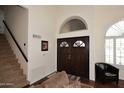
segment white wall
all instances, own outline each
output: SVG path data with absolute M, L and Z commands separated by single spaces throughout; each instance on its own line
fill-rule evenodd
M 48 75 L 55 71 L 56 71 L 56 65 L 57 65 L 55 61 L 55 43 L 56 37 L 55 39 L 56 17 L 56 11 L 55 6 L 26 6 L 29 10 L 29 25 L 28 42 L 28 56 L 29 60 L 28 65 L 28 80 L 32 83 L 43 78 Z M 49 44 L 48 45 L 48 51 L 41 51 L 41 40 L 47 40 Z M 33 38 L 33 34 L 38 35 L 42 38 Z
M 4 14 L 5 20 L 8 26 L 12 32 L 12 33 L 17 41 L 22 50 L 27 57 L 28 55 L 28 51 L 27 53 L 28 49 L 27 51 L 28 47 L 28 10 L 27 10 L 24 8 L 17 6 L 2 6 L 2 7 Z M 27 74 L 27 64 L 21 53 L 14 42 L 7 30 L 6 28 L 5 30 L 5 34 L 9 42 L 11 47 L 15 54 L 17 58 L 19 63 L 20 63 L 22 70 L 23 68 L 24 74 L 28 75 Z M 24 43 L 26 43 L 26 46 L 24 46 Z

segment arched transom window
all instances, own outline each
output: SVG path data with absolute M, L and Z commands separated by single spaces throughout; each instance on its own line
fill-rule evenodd
M 66 20 L 63 24 L 60 30 L 60 33 L 73 32 L 73 31 L 86 30 L 87 29 L 87 25 L 85 21 L 85 20 L 78 16 L 74 17 L 76 16 L 72 17 Z
M 106 33 L 105 48 L 105 61 L 108 63 L 120 65 L 124 65 L 124 21 L 120 21 L 116 23 L 110 27 Z

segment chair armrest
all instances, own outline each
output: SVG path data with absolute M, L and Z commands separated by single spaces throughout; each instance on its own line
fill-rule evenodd
M 105 74 L 105 70 L 104 70 L 98 66 L 95 67 L 96 74 L 98 74 L 101 75 L 99 74 L 104 75 Z
M 119 69 L 111 65 L 107 65 L 107 71 L 112 73 L 117 74 L 119 73 Z
M 96 82 L 98 80 L 104 79 L 105 77 L 105 70 L 104 70 L 98 66 L 96 66 L 95 69 L 95 78 Z

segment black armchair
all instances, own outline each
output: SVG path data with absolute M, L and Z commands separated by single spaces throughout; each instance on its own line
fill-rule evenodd
M 95 66 L 95 81 L 99 81 L 103 83 L 106 82 L 112 81 L 116 81 L 116 84 L 118 84 L 119 76 L 119 69 L 109 64 L 105 63 L 96 63 Z

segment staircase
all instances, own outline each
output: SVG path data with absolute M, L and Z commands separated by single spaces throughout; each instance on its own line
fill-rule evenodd
M 8 42 L 3 34 L 0 34 L 0 87 L 4 87 L 4 88 L 8 87 L 19 88 L 27 86 L 29 83 L 26 79 L 26 77 L 23 73 L 23 71 L 20 67 L 20 63 L 19 65 L 17 58 L 16 60 L 16 57 L 13 52 Z

